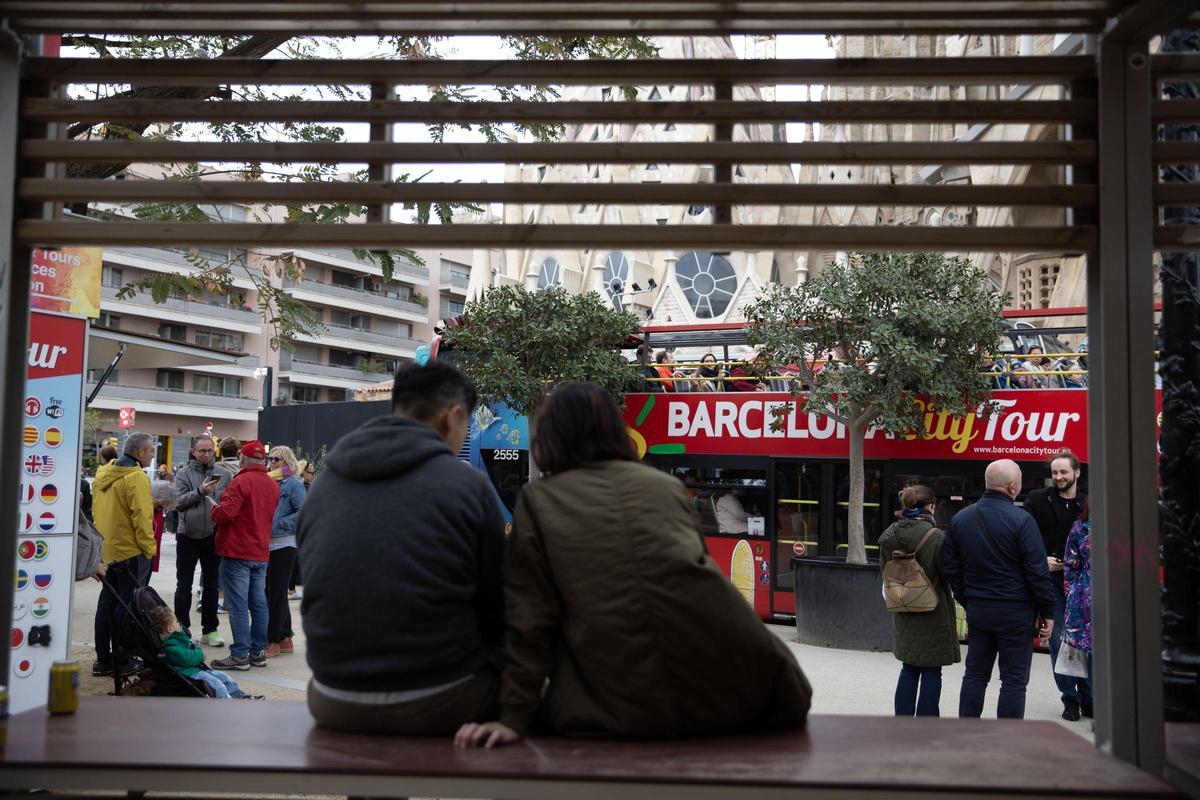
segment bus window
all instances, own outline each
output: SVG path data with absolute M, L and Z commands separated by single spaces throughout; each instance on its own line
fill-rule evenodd
M 884 503 L 882 495 L 883 469 L 881 465 L 867 463 L 864 468 L 864 507 L 863 512 L 864 530 L 868 561 L 876 560 L 878 537 L 892 520 L 884 518 L 885 510 L 891 510 L 893 503 Z M 850 484 L 848 464 L 841 463 L 834 465 L 835 507 L 835 527 L 836 555 L 845 557 L 848 547 L 848 505 Z
M 767 507 L 766 472 L 761 470 L 731 469 L 702 467 L 698 468 L 675 468 L 670 471 L 682 480 L 700 518 L 701 532 L 704 536 L 725 535 L 743 537 L 747 535 L 751 518 L 764 517 Z
M 823 465 L 819 463 L 780 463 L 776 469 L 776 503 L 775 588 L 789 590 L 794 589 L 790 563 L 795 552 L 794 548 L 797 543 L 803 544 L 805 557 L 820 556 L 821 480 Z

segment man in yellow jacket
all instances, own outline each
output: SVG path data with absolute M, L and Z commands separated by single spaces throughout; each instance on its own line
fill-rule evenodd
M 151 564 L 157 550 L 153 534 L 153 509 L 149 478 L 143 469 L 153 461 L 154 445 L 151 435 L 133 432 L 126 439 L 122 457 L 98 469 L 93 488 L 94 524 L 104 539 L 103 561 L 108 565 L 106 583 L 126 604 L 130 604 L 135 590 L 149 582 Z M 116 661 L 123 674 L 141 670 L 140 659 L 133 656 L 128 621 L 125 613 L 105 589 L 101 592 L 95 620 L 96 661 L 93 667 L 93 676 L 111 675 Z M 116 647 L 118 658 L 113 657 L 113 643 Z

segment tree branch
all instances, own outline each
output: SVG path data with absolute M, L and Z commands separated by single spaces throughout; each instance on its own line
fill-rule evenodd
M 145 86 L 132 89 L 114 96 L 129 99 L 203 99 L 223 93 L 221 87 L 165 87 Z M 251 36 L 217 56 L 218 59 L 248 58 L 262 58 L 287 42 L 292 37 L 284 35 Z M 67 164 L 66 174 L 68 178 L 105 179 L 117 174 L 127 168 L 129 163 L 121 164 Z M 119 134 L 105 133 L 104 139 L 128 138 L 143 135 L 150 126 L 150 123 L 122 126 Z M 77 123 L 67 129 L 68 138 L 79 138 L 92 130 L 97 123 Z M 71 211 L 86 215 L 87 206 L 85 202 L 70 205 Z

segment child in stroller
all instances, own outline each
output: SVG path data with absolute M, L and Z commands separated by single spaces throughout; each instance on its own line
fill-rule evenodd
M 215 699 L 261 699 L 261 696 L 253 696 L 246 693 L 225 673 L 211 669 L 204 662 L 204 653 L 182 629 L 173 612 L 163 604 L 148 609 L 147 616 L 153 630 L 161 640 L 166 659 L 172 669 L 183 678 L 203 683 Z

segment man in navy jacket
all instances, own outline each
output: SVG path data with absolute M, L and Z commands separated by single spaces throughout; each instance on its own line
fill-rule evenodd
M 1048 571 L 1045 548 L 1038 528 L 1032 517 L 1013 504 L 1022 487 L 1021 468 L 1010 459 L 990 463 L 985 472 L 986 491 L 978 503 L 955 514 L 944 541 L 942 572 L 959 603 L 966 608 L 969 640 L 959 707 L 959 717 L 981 717 L 986 688 L 998 657 L 1002 685 L 998 705 L 998 718 L 1023 718 L 1035 631 L 1046 637 L 1052 632 L 1056 595 Z

